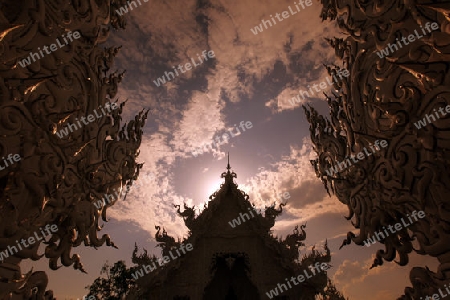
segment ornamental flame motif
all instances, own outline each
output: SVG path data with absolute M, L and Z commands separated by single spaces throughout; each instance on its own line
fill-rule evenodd
M 352 75 L 333 86 L 340 91 L 327 98 L 330 109 L 330 118 L 326 119 L 311 108 L 304 108 L 310 125 L 310 135 L 319 158 L 310 162 L 329 193 L 334 193 L 349 209 L 348 218 L 359 231 L 358 235 L 349 232 L 343 246 L 352 242 L 361 246 L 367 237 L 407 216 L 409 212 L 423 210 L 427 216 L 408 227 L 413 235 L 404 228 L 383 240 L 384 250 L 378 250 L 372 267 L 381 266 L 384 260 L 391 261 L 397 258 L 399 265 L 406 265 L 411 251 L 436 257 L 441 264 L 436 273 L 424 268 L 414 267 L 409 274 L 414 288 L 405 288 L 405 294 L 399 299 L 418 299 L 437 292 L 444 284 L 449 283 L 450 223 L 450 207 L 448 203 L 450 159 L 450 118 L 441 118 L 419 129 L 413 124 L 450 103 L 450 17 L 450 1 L 432 4 L 428 1 L 348 1 L 323 0 L 322 19 L 336 19 L 340 28 L 349 36 L 345 39 L 334 38 L 328 40 L 343 63 L 343 68 L 348 69 Z M 359 152 L 377 139 L 385 139 L 390 143 L 386 149 L 334 175 L 325 174 L 327 169 L 351 155 Z M 435 22 L 439 25 L 438 29 L 382 58 L 378 55 L 380 50 L 396 43 L 396 39 L 413 34 L 416 29 Z M 328 66 L 329 75 L 336 74 L 340 68 Z M 412 243 L 416 238 L 420 249 L 414 249 Z
M 22 239 L 30 237 L 48 224 L 57 224 L 58 230 L 47 238 L 45 253 L 37 252 L 42 240 L 6 258 L 0 265 L 0 299 L 53 299 L 52 291 L 45 291 L 48 279 L 44 272 L 22 274 L 19 266 L 20 260 L 48 258 L 50 267 L 55 270 L 63 265 L 84 271 L 80 256 L 72 253 L 72 248 L 82 245 L 96 248 L 105 245 L 115 247 L 107 233 L 98 238 L 97 232 L 101 230 L 100 219 L 107 222 L 106 209 L 115 203 L 109 203 L 98 209 L 93 204 L 112 191 L 130 185 L 137 177 L 142 166 L 136 162 L 147 112 L 142 111 L 131 121 L 121 127 L 121 115 L 124 104 L 113 100 L 124 73 L 110 72 L 113 60 L 121 47 L 102 48 L 98 46 L 106 41 L 110 28 L 123 28 L 125 20 L 114 12 L 114 8 L 123 5 L 125 1 L 7 1 L 0 2 L 0 157 L 11 153 L 20 155 L 21 160 L 0 171 L 0 252 Z M 56 133 L 67 124 L 87 116 L 95 110 L 110 102 L 117 103 L 118 108 L 62 138 L 57 137 Z M 24 67 L 19 65 L 20 61 L 43 46 L 52 44 L 57 38 L 70 31 L 80 33 L 80 37 Z

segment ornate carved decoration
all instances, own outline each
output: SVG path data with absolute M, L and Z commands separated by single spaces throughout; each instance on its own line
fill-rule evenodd
M 302 242 L 306 239 L 306 233 L 303 228 L 306 228 L 306 224 L 300 226 L 302 232 L 301 235 L 298 229 L 298 224 L 293 231 L 293 234 L 290 234 L 286 236 L 285 240 L 282 240 L 282 242 L 289 250 L 289 256 L 291 260 L 293 260 L 298 259 L 299 255 L 299 247 L 304 246 L 306 245 Z
M 276 203 L 272 203 L 274 204 L 268 207 L 266 205 L 265 210 L 265 214 L 263 220 L 264 220 L 263 225 L 262 225 L 265 230 L 269 230 L 274 226 L 276 217 L 278 217 L 282 212 L 282 207 L 286 205 L 286 204 L 281 203 L 278 210 L 276 209 L 275 208 Z
M 244 253 L 224 253 L 220 252 L 222 253 L 217 253 L 213 255 L 211 262 L 210 268 L 211 278 L 213 277 L 217 267 L 217 260 L 219 259 L 223 259 L 226 261 L 227 265 L 230 270 L 233 268 L 234 263 L 236 259 L 241 258 L 245 261 L 246 273 L 248 277 L 251 277 L 251 267 L 248 254 Z
M 155 226 L 155 229 L 157 229 L 157 231 L 155 234 L 155 239 L 158 243 L 158 245 L 157 246 L 162 248 L 162 252 L 163 256 L 169 256 L 169 251 L 179 247 L 180 243 L 180 241 L 176 242 L 174 238 L 168 235 L 164 228 L 163 229 L 163 233 L 160 233 L 160 226 Z
M 319 262 L 330 262 L 332 256 L 326 242 L 324 246 L 324 254 L 314 249 L 299 260 L 299 247 L 304 246 L 303 242 L 306 238 L 306 224 L 300 226 L 300 231 L 298 225 L 284 240 L 273 236 L 271 230 L 276 217 L 282 213 L 282 209 L 285 204 L 281 204 L 277 210 L 274 204 L 266 208 L 264 217 L 257 214 L 246 224 L 250 227 L 249 231 L 244 233 L 244 237 L 253 236 L 260 240 L 267 249 L 259 249 L 258 253 L 269 251 L 273 256 L 274 252 L 276 263 L 284 270 L 290 270 L 293 275 L 304 271 L 307 266 Z M 205 252 L 211 251 L 211 245 L 196 251 L 197 242 L 204 238 L 212 238 L 216 241 L 223 238 L 223 231 L 228 231 L 228 224 L 223 224 L 218 231 L 211 230 L 211 224 L 217 221 L 220 214 L 227 202 L 233 197 L 239 206 L 239 211 L 246 212 L 250 208 L 254 208 L 250 202 L 247 194 L 237 188 L 237 184 L 233 183 L 233 178 L 237 178 L 236 174 L 230 171 L 230 167 L 228 162 L 227 172 L 222 173 L 221 177 L 225 179 L 220 189 L 212 195 L 208 206 L 196 218 L 193 208 L 189 208 L 185 203 L 185 210 L 181 213 L 179 205 L 174 205 L 179 215 L 184 218 L 188 216 L 189 222 L 184 221 L 190 230 L 188 238 L 181 241 L 185 244 L 189 243 L 193 245 L 193 253 L 200 250 L 202 258 Z M 139 299 L 156 295 L 156 290 L 162 283 L 166 284 L 171 277 L 176 276 L 175 272 L 191 272 L 180 269 L 187 256 L 182 256 L 162 267 L 144 276 L 138 283 L 141 287 L 140 291 L 135 293 L 130 299 Z M 224 261 L 228 269 L 232 271 L 237 259 L 244 259 L 246 276 L 253 281 L 259 275 L 252 273 L 251 260 L 257 260 L 256 256 L 251 258 L 249 253 L 243 250 L 223 252 L 214 252 L 210 265 L 208 277 L 199 279 L 202 284 L 209 284 L 215 275 L 218 260 Z M 317 275 L 301 288 L 301 294 L 307 299 L 321 293 L 328 284 L 326 272 Z M 167 235 L 164 229 L 161 234 L 161 227 L 156 226 L 157 231 L 155 238 L 162 250 L 162 255 L 168 256 L 168 250 L 178 246 L 180 242 L 176 243 L 174 238 Z M 138 262 L 136 255 L 136 250 L 133 254 L 133 259 Z M 250 238 L 248 243 L 252 243 L 256 239 Z M 194 286 L 189 291 L 194 290 L 198 287 Z M 276 278 L 278 284 L 282 279 Z M 203 264 L 195 261 L 195 265 Z M 227 243 L 231 237 L 227 236 Z M 144 264 L 147 258 L 140 263 Z M 198 244 L 204 244 L 205 240 Z M 189 262 L 184 265 L 191 265 Z
M 71 253 L 73 247 L 84 245 L 96 248 L 105 245 L 115 247 L 108 234 L 97 236 L 102 227 L 99 220 L 107 221 L 106 211 L 115 201 L 98 209 L 92 204 L 115 191 L 120 192 L 124 186 L 130 186 L 137 177 L 142 166 L 136 162 L 147 112 L 141 111 L 135 119 L 121 127 L 121 115 L 124 103 L 110 113 L 102 116 L 61 138 L 56 134 L 69 123 L 76 124 L 77 119 L 88 116 L 114 98 L 124 73 L 110 72 L 113 60 L 121 47 L 102 48 L 98 45 L 106 41 L 110 27 L 123 28 L 124 20 L 116 15 L 113 7 L 124 5 L 126 1 L 21 1 L 5 0 L 0 5 L 0 157 L 11 153 L 20 155 L 21 161 L 0 172 L 0 252 L 18 240 L 27 238 L 47 224 L 56 224 L 59 230 L 46 241 L 45 254 L 39 254 L 38 249 L 41 241 L 7 258 L 0 265 L 0 299 L 14 295 L 15 299 L 53 299 L 52 292 L 45 292 L 47 277 L 42 271 L 22 275 L 19 264 L 22 259 L 40 259 L 45 255 L 53 271 L 61 267 L 58 263 L 84 271 L 79 255 Z M 28 56 L 30 52 L 37 53 L 41 47 L 53 44 L 69 31 L 79 33 L 81 37 L 72 41 L 61 48 L 23 66 L 19 63 Z
M 174 207 L 178 209 L 177 210 L 178 215 L 182 217 L 187 228 L 190 228 L 188 229 L 192 230 L 194 224 L 195 216 L 195 206 L 191 207 L 188 207 L 184 202 L 184 210 L 182 213 L 180 210 L 180 205 L 174 205 Z
M 357 235 L 349 232 L 343 246 L 353 242 L 359 246 L 371 235 L 386 226 L 395 224 L 414 210 L 423 210 L 427 214 L 425 218 L 389 236 L 383 242 L 385 249 L 377 251 L 373 267 L 382 265 L 383 260 L 391 261 L 398 255 L 400 265 L 407 265 L 410 251 L 437 257 L 441 264 L 437 273 L 421 268 L 414 268 L 411 272 L 411 278 L 414 288 L 407 288 L 402 299 L 417 299 L 431 294 L 444 284 L 450 282 L 448 265 L 450 249 L 450 214 L 446 196 L 449 192 L 449 174 L 450 118 L 443 117 L 420 129 L 413 124 L 450 103 L 450 76 L 448 59 L 450 54 L 449 0 L 434 5 L 426 1 L 393 2 L 349 1 L 323 0 L 322 19 L 336 19 L 341 29 L 349 36 L 345 39 L 328 39 L 330 44 L 351 75 L 335 84 L 336 91 L 327 98 L 330 109 L 330 118 L 326 119 L 310 107 L 304 109 L 310 125 L 310 135 L 319 159 L 311 161 L 317 175 L 322 181 L 328 193 L 332 193 L 349 208 L 348 218 L 359 231 Z M 388 140 L 388 147 L 336 174 L 328 175 L 326 171 L 350 155 L 354 155 L 378 139 Z M 391 53 L 386 58 L 380 58 L 377 52 L 419 29 L 428 22 L 436 22 L 440 28 Z M 337 74 L 339 67 L 327 67 L 330 75 Z M 413 249 L 412 242 L 414 237 L 419 243 L 419 249 Z
M 143 253 L 138 255 L 138 248 L 136 243 L 135 242 L 135 247 L 132 254 L 132 262 L 135 264 L 140 265 L 144 265 L 149 264 L 152 262 L 157 261 L 156 257 L 154 255 L 150 256 L 149 257 L 148 253 L 146 249 L 143 249 Z

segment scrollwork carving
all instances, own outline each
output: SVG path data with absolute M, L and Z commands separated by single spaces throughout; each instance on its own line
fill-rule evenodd
M 0 156 L 11 153 L 20 155 L 21 160 L 9 168 L 0 170 L 0 251 L 15 243 L 16 239 L 27 238 L 47 224 L 56 224 L 59 230 L 47 240 L 44 254 L 38 254 L 39 242 L 12 255 L 0 264 L 0 298 L 18 295 L 24 299 L 53 299 L 52 292 L 46 292 L 47 278 L 44 272 L 37 272 L 21 275 L 19 264 L 22 259 L 39 259 L 44 256 L 49 259 L 50 268 L 55 270 L 61 267 L 58 263 L 84 271 L 80 256 L 72 253 L 73 248 L 82 245 L 96 248 L 105 245 L 115 247 L 109 235 L 96 236 L 102 227 L 101 220 L 107 222 L 106 211 L 115 201 L 107 204 L 98 209 L 93 205 L 107 194 L 120 193 L 124 186 L 129 187 L 136 178 L 142 165 L 136 162 L 148 111 L 141 111 L 132 121 L 121 125 L 121 115 L 124 104 L 111 100 L 116 96 L 118 85 L 125 74 L 109 71 L 120 47 L 102 49 L 99 45 L 107 40 L 110 28 L 124 28 L 124 18 L 119 18 L 112 8 L 118 5 L 124 5 L 125 1 L 102 2 L 81 0 L 77 1 L 57 1 L 58 5 L 48 1 L 20 1 L 5 0 L 0 7 Z M 38 52 L 38 48 L 50 45 L 68 31 L 79 32 L 80 36 L 56 51 L 24 64 L 23 60 L 32 52 Z M 118 108 L 102 115 L 96 119 L 65 135 L 57 135 L 68 123 L 73 123 L 114 101 Z
M 178 209 L 177 210 L 178 215 L 182 217 L 187 228 L 188 228 L 191 230 L 193 229 L 195 218 L 195 206 L 191 207 L 188 207 L 184 202 L 184 210 L 182 213 L 180 210 L 180 205 L 174 205 L 174 207 Z
M 433 256 L 439 259 L 442 268 L 448 261 L 450 220 L 444 194 L 450 192 L 448 182 L 449 159 L 446 154 L 450 146 L 449 117 L 443 117 L 419 129 L 414 124 L 450 103 L 450 76 L 448 58 L 450 51 L 448 39 L 448 23 L 449 3 L 431 4 L 422 1 L 402 2 L 396 1 L 382 2 L 323 0 L 322 19 L 336 19 L 339 26 L 349 36 L 345 39 L 327 39 L 346 69 L 350 70 L 351 76 L 343 79 L 331 96 L 326 95 L 330 109 L 330 119 L 323 118 L 311 107 L 303 107 L 310 125 L 310 136 L 319 157 L 311 163 L 318 177 L 323 183 L 329 194 L 333 194 L 350 209 L 347 217 L 359 231 L 358 235 L 349 231 L 342 246 L 352 243 L 360 245 L 372 234 L 386 226 L 394 224 L 415 210 L 424 210 L 427 217 L 409 226 L 412 235 L 405 229 L 398 231 L 380 242 L 385 245 L 383 250 L 378 250 L 372 267 L 382 265 L 384 260 L 391 261 L 397 256 L 399 265 L 407 265 L 409 253 L 413 252 L 412 241 L 416 238 L 420 246 L 416 252 Z M 402 299 L 414 299 L 432 294 L 422 288 L 423 283 L 435 290 L 438 286 L 450 282 L 445 272 L 437 274 L 415 267 L 411 273 L 414 289 L 407 288 Z M 332 166 L 367 147 L 377 139 L 389 141 L 387 149 L 371 156 L 336 174 L 327 173 Z M 414 32 L 428 22 L 436 22 L 440 28 L 382 58 L 379 51 L 396 43 L 398 39 Z M 330 75 L 339 67 L 326 67 Z

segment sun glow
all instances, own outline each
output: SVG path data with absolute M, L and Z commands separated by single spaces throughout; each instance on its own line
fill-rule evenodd
M 208 180 L 205 184 L 205 189 L 206 197 L 208 197 L 214 193 L 216 191 L 220 189 L 220 185 L 224 182 L 224 179 L 220 178 L 216 178 L 218 179 L 214 179 Z

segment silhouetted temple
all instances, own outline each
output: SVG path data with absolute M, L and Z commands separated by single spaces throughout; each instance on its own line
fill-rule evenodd
M 231 299 L 267 299 L 266 293 L 284 284 L 287 288 L 272 299 L 314 299 L 314 295 L 328 284 L 326 272 L 322 272 L 296 285 L 287 283 L 285 279 L 305 272 L 306 266 L 319 262 L 325 263 L 330 261 L 330 251 L 325 244 L 325 255 L 315 250 L 298 263 L 299 254 L 298 247 L 305 245 L 301 242 L 307 237 L 302 225 L 300 233 L 296 226 L 293 234 L 288 235 L 284 240 L 273 237 L 270 230 L 273 226 L 276 218 L 282 211 L 283 203 L 277 210 L 274 205 L 266 207 L 264 216 L 251 212 L 254 208 L 249 201 L 249 196 L 238 188 L 232 179 L 237 177 L 228 164 L 227 171 L 220 176 L 225 180 L 218 191 L 211 195 L 209 205 L 196 218 L 194 208 L 186 207 L 182 213 L 178 206 L 178 214 L 183 217 L 186 225 L 190 230 L 188 238 L 183 241 L 185 245 L 189 243 L 193 245 L 193 250 L 153 271 L 138 280 L 138 284 L 143 287 L 144 293 L 133 299 L 206 299 L 210 300 Z M 155 236 L 162 248 L 163 256 L 171 250 L 178 249 L 181 243 L 168 235 L 165 231 L 161 235 L 159 229 Z M 247 221 L 233 227 L 228 223 L 240 216 Z M 133 261 L 137 260 L 136 251 L 133 255 Z

